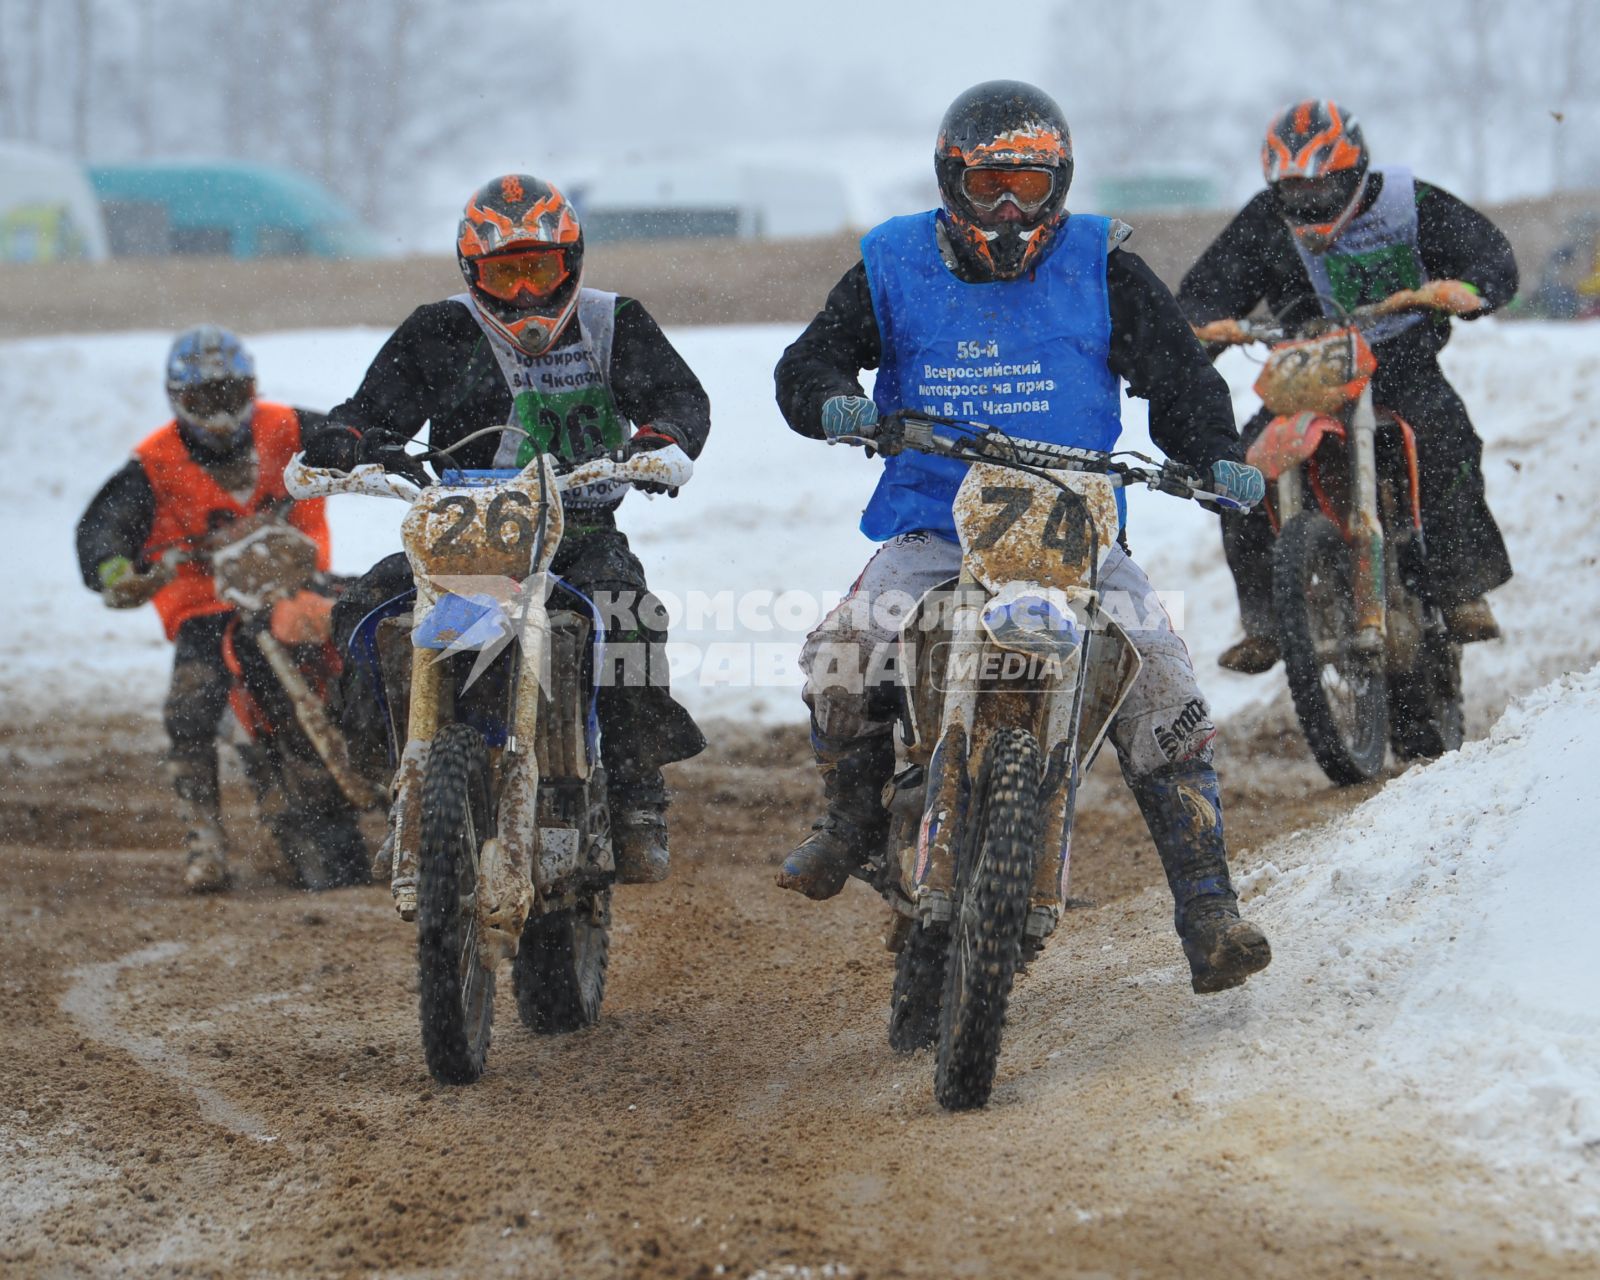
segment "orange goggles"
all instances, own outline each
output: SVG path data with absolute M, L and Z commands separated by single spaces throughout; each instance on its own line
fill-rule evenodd
M 523 293 L 538 299 L 549 297 L 570 275 L 566 249 L 551 247 L 480 258 L 475 265 L 477 286 L 491 296 L 506 302 L 515 302 Z
M 962 190 L 975 207 L 986 210 L 994 210 L 1008 195 L 1025 212 L 1033 212 L 1048 200 L 1054 185 L 1053 170 L 1040 168 L 1002 167 L 992 168 L 978 167 L 965 169 L 962 176 Z

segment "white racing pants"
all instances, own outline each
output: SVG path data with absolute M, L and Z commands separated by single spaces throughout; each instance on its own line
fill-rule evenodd
M 912 605 L 931 588 L 958 575 L 961 561 L 960 545 L 929 533 L 908 533 L 886 542 L 872 557 L 841 604 L 807 638 L 800 660 L 806 679 L 803 696 L 811 711 L 816 732 L 831 745 L 892 732 L 894 709 L 883 682 L 884 671 L 891 671 L 900 627 Z M 1187 650 L 1145 574 L 1120 547 L 1113 547 L 1102 562 L 1099 585 L 1105 607 L 1130 636 L 1142 660 L 1142 668 L 1108 734 L 1130 781 L 1183 762 L 1209 763 L 1215 730 Z

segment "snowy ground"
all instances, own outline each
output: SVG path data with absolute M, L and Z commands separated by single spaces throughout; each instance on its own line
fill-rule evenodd
M 1392 781 L 1383 792 L 1325 829 L 1284 839 L 1245 878 L 1252 916 L 1279 942 L 1270 983 L 1260 983 L 1245 1026 L 1235 1025 L 1205 1069 L 1201 1089 L 1208 1101 L 1287 1093 L 1358 1113 L 1401 1115 L 1420 1102 L 1435 1113 L 1437 1130 L 1499 1171 L 1507 1185 L 1533 1188 L 1550 1207 L 1537 1217 L 1552 1247 L 1600 1248 L 1600 936 L 1592 927 L 1593 905 L 1600 900 L 1600 871 L 1590 837 L 1594 753 L 1600 753 L 1600 671 L 1599 667 L 1562 678 L 1512 705 L 1485 739 Z M 1217 1031 L 1238 1013 L 1207 1005 L 1196 1018 Z
M 712 396 L 714 431 L 694 482 L 678 500 L 629 498 L 622 517 L 655 587 L 674 609 L 676 687 L 696 713 L 781 721 L 801 718 L 794 658 L 805 632 L 851 581 L 873 548 L 854 527 L 879 466 L 855 451 L 800 439 L 785 429 L 772 400 L 771 369 L 793 329 L 769 326 L 681 330 L 673 335 Z M 166 417 L 159 372 L 166 334 L 132 333 L 0 343 L 0 533 L 17 558 L 11 572 L 16 625 L 0 690 L 8 703 L 151 706 L 159 696 L 168 655 L 151 611 L 111 614 L 78 585 L 71 544 L 71 526 L 93 492 L 139 438 Z M 1444 360 L 1488 443 L 1486 467 L 1492 502 L 1504 527 L 1519 577 L 1494 597 L 1508 639 L 1468 651 L 1467 689 L 1496 706 L 1600 652 L 1590 637 L 1598 538 L 1592 524 L 1600 465 L 1600 327 L 1489 323 L 1460 326 Z M 1137 492 L 1130 522 L 1131 545 L 1160 588 L 1182 594 L 1184 630 L 1209 695 L 1221 717 L 1284 696 L 1280 676 L 1249 679 L 1217 671 L 1214 657 L 1235 636 L 1236 609 L 1213 518 L 1184 502 Z M 253 338 L 264 394 L 323 409 L 350 393 L 384 335 L 375 329 L 270 334 Z M 397 546 L 398 504 L 347 497 L 333 502 L 336 565 L 354 573 Z M 1231 352 L 1224 362 L 1241 420 L 1255 407 L 1249 356 Z M 1148 450 L 1141 401 L 1128 401 L 1126 446 Z

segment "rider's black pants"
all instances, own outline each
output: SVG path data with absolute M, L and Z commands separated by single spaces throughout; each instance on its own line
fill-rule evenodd
M 1507 581 L 1513 573 L 1503 538 L 1486 501 L 1481 465 L 1482 445 L 1460 398 L 1434 360 L 1382 366 L 1373 382 L 1376 406 L 1394 412 L 1414 428 L 1418 443 L 1422 511 L 1427 550 L 1427 587 L 1434 602 L 1444 607 L 1474 599 Z M 1274 634 L 1271 600 L 1272 529 L 1263 508 L 1245 516 L 1223 516 L 1223 545 L 1239 596 L 1241 616 L 1248 635 Z M 1247 422 L 1242 434 L 1246 449 L 1261 433 L 1273 416 L 1264 407 Z

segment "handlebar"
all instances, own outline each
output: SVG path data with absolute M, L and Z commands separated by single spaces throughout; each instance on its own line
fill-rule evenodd
M 1437 309 L 1415 303 L 1398 306 L 1388 306 L 1388 299 L 1354 308 L 1338 316 L 1318 314 L 1298 323 L 1289 323 L 1277 318 L 1269 321 L 1236 320 L 1236 324 L 1243 336 L 1243 343 L 1222 339 L 1201 339 L 1205 341 L 1221 342 L 1225 345 L 1242 345 L 1252 343 L 1274 344 L 1304 337 L 1311 337 L 1345 328 L 1361 329 L 1380 320 L 1413 311 L 1425 311 Z M 1204 326 L 1193 326 L 1197 334 Z
M 413 504 L 425 490 L 409 478 L 390 472 L 378 463 L 363 463 L 347 472 L 305 465 L 302 453 L 296 453 L 284 471 L 285 488 L 291 497 L 300 500 L 346 494 L 396 498 Z M 693 462 L 678 445 L 670 445 L 625 459 L 598 458 L 557 476 L 556 489 L 562 493 L 609 481 L 658 484 L 674 489 L 687 483 L 693 473 Z M 540 457 L 534 458 L 523 471 L 538 470 Z
M 1176 497 L 1209 502 L 1232 512 L 1248 509 L 1234 499 L 1202 487 L 1209 481 L 1200 471 L 1175 461 L 1160 462 L 1133 451 L 1104 452 L 1015 437 L 991 424 L 898 411 L 880 419 L 874 437 L 842 436 L 835 441 L 864 447 L 892 456 L 906 449 L 969 462 L 982 462 L 1018 470 L 1059 484 L 1049 473 L 1061 470 L 1104 475 L 1114 487 L 1125 488 L 1141 484 L 1153 490 Z

